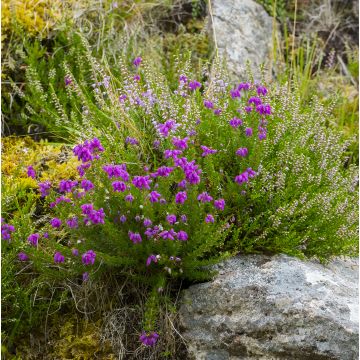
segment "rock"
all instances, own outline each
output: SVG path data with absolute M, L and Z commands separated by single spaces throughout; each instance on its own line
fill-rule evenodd
M 358 327 L 358 259 L 337 259 L 325 266 L 313 261 L 304 261 L 283 255 L 273 257 L 262 255 L 238 256 L 214 267 L 219 271 L 213 281 L 195 285 L 184 291 L 179 314 L 183 330 L 182 335 L 187 340 L 190 354 L 197 360 L 277 359 L 296 360 L 321 360 L 330 359 L 353 360 L 358 359 L 359 334 Z
M 259 65 L 265 63 L 268 67 L 272 49 L 272 42 L 273 19 L 266 12 L 261 5 L 251 0 L 212 0 L 213 26 L 210 31 L 210 35 L 213 36 L 213 29 L 215 30 L 216 38 L 220 56 L 225 57 L 230 74 L 237 79 L 241 79 L 246 77 L 246 65 L 248 59 L 250 61 L 252 70 L 255 78 L 260 80 L 260 76 Z M 208 23 L 212 26 L 211 17 Z

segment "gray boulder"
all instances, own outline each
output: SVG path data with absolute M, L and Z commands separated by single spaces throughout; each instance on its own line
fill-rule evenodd
M 261 5 L 251 0 L 211 0 L 212 4 L 213 20 L 214 29 L 210 17 L 209 21 L 210 26 L 210 35 L 213 35 L 213 30 L 215 30 L 216 38 L 220 56 L 226 58 L 228 69 L 231 75 L 237 79 L 241 79 L 246 77 L 246 63 L 248 59 L 251 64 L 251 68 L 255 77 L 260 81 L 260 74 L 259 67 L 263 62 L 268 68 L 272 45 L 272 41 L 273 19 L 266 12 Z
M 325 266 L 313 261 L 304 261 L 283 255 L 271 257 L 263 255 L 252 255 L 233 258 L 216 266 L 218 274 L 213 281 L 192 286 L 184 291 L 180 313 L 183 337 L 187 340 L 190 353 L 193 359 L 202 360 L 272 359 L 303 360 L 321 360 L 330 359 L 353 360 L 358 359 L 359 334 L 358 323 L 358 259 L 337 259 Z

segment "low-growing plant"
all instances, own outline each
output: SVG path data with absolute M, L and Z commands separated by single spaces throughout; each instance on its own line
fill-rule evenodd
M 56 282 L 75 277 L 87 287 L 107 273 L 118 274 L 143 283 L 148 298 L 139 339 L 145 346 L 152 347 L 165 335 L 158 330 L 158 310 L 167 285 L 182 279 L 193 281 L 208 279 L 212 274 L 207 266 L 231 255 L 253 252 L 280 252 L 303 257 L 316 257 L 325 262 L 335 255 L 353 255 L 357 253 L 357 167 L 351 166 L 345 170 L 343 166 L 345 145 L 325 124 L 330 110 L 322 107 L 316 99 L 307 107 L 286 87 L 267 86 L 251 81 L 232 86 L 218 63 L 199 80 L 190 70 L 189 61 L 175 63 L 178 76 L 176 83 L 170 82 L 139 57 L 129 66 L 120 65 L 121 75 L 117 77 L 93 61 L 93 79 L 82 79 L 81 84 L 64 64 L 66 90 L 69 98 L 76 98 L 82 103 L 72 123 L 59 115 L 57 125 L 79 140 L 72 152 L 79 162 L 77 175 L 39 182 L 39 192 L 48 210 L 46 221 L 36 224 L 19 234 L 18 223 L 7 239 L 12 244 L 27 244 L 25 251 L 19 255 L 19 262 L 27 263 L 37 274 Z M 38 174 L 29 162 L 28 175 L 36 180 Z M 56 106 L 61 114 L 63 104 Z

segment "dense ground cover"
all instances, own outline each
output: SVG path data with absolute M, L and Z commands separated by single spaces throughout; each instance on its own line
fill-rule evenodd
M 354 120 L 346 121 L 344 133 L 339 131 L 342 100 L 318 98 L 313 92 L 323 74 L 336 73 L 336 68 L 319 67 L 315 73 L 304 60 L 300 49 L 296 58 L 283 63 L 288 68 L 284 77 L 266 85 L 263 79 L 254 80 L 251 75 L 242 83 L 229 78 L 219 60 L 209 61 L 211 50 L 201 22 L 206 4 L 193 2 L 186 5 L 158 3 L 156 28 L 144 24 L 144 34 L 115 32 L 127 24 L 134 30 L 154 9 L 141 2 L 125 8 L 112 1 L 74 18 L 70 1 L 59 19 L 50 23 L 54 31 L 44 39 L 34 27 L 35 40 L 22 32 L 31 18 L 16 7 L 16 23 L 5 22 L 7 54 L 17 54 L 17 66 L 7 68 L 3 103 L 5 132 L 29 133 L 36 138 L 49 138 L 52 142 L 34 142 L 28 138 L 5 137 L 2 144 L 2 223 L 3 345 L 8 358 L 95 358 L 113 358 L 121 353 L 124 358 L 184 358 L 186 352 L 177 328 L 176 306 L 180 288 L 211 276 L 204 266 L 239 253 L 285 253 L 301 257 L 315 257 L 325 262 L 335 255 L 354 255 L 358 254 L 357 231 L 358 227 L 356 145 Z M 120 38 L 124 47 L 112 47 Z M 24 73 L 16 71 L 21 64 L 25 65 Z M 64 25 L 69 20 L 74 32 Z M 355 106 L 351 115 L 355 120 L 357 111 Z M 186 48 L 194 51 L 179 55 Z M 184 21 L 185 31 L 178 25 Z

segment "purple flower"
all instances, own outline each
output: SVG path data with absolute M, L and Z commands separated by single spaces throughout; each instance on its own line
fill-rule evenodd
M 159 124 L 158 126 L 158 130 L 160 134 L 164 137 L 167 137 L 169 134 L 169 132 L 177 127 L 177 125 L 175 121 L 171 119 L 169 119 L 163 124 Z
M 265 96 L 267 93 L 268 92 L 266 87 L 262 86 L 258 86 L 257 89 L 257 94 L 260 96 L 261 95 Z
M 43 235 L 44 238 L 49 238 L 49 236 L 48 232 L 45 232 Z
M 153 177 L 158 177 L 156 176 L 164 177 L 168 177 L 170 175 L 174 168 L 172 167 L 162 166 L 158 168 L 156 172 L 151 175 Z
M 36 233 L 32 233 L 34 234 L 29 235 L 28 239 L 27 239 L 29 243 L 33 246 L 37 246 L 38 245 L 38 241 L 40 237 L 40 234 Z
M 93 210 L 93 204 L 83 204 L 82 206 L 81 204 L 82 214 L 87 215 L 89 215 Z
M 104 214 L 103 208 L 98 209 L 100 210 L 93 210 L 88 214 L 88 218 L 84 220 L 87 221 L 85 222 L 90 221 L 94 224 L 104 224 L 105 212 Z
M 135 221 L 138 222 L 141 220 L 141 217 L 138 215 L 135 216 Z
M 59 184 L 59 191 L 62 192 L 71 192 L 74 187 L 77 186 L 78 182 L 77 181 L 65 180 L 61 180 Z
M 177 239 L 181 241 L 187 241 L 188 239 L 188 235 L 185 231 L 181 230 L 177 233 Z
M 175 236 L 177 235 L 175 231 L 173 230 L 175 229 L 171 229 L 168 231 L 169 230 L 165 230 L 160 233 L 159 232 L 159 236 L 166 240 L 175 240 Z
M 38 183 L 39 188 L 41 195 L 41 197 L 45 197 L 48 196 L 51 188 L 51 183 L 48 181 L 46 181 L 42 183 Z
M 138 74 L 134 75 L 133 79 L 135 80 L 133 81 L 140 81 L 140 76 L 141 75 Z
M 177 185 L 179 188 L 186 188 L 186 184 L 187 184 L 185 179 L 184 179 L 180 181 Z
M 155 236 L 160 230 L 158 226 L 154 226 L 153 230 L 151 227 L 147 228 L 145 232 L 143 233 L 149 238 L 151 238 Z
M 266 132 L 259 132 L 258 137 L 260 141 L 267 139 L 266 138 Z
M 116 181 L 112 183 L 113 189 L 116 192 L 125 192 L 127 187 L 125 183 L 121 181 Z
M 82 257 L 82 263 L 87 266 L 88 265 L 94 265 L 94 263 L 96 259 L 96 254 L 93 250 L 89 250 L 83 254 Z
M 141 64 L 142 60 L 142 59 L 141 57 L 137 57 L 133 60 L 133 64 L 136 68 L 137 67 Z
M 243 121 L 242 123 L 242 120 L 235 117 L 229 121 L 229 124 L 234 128 L 236 128 L 242 125 Z
M 121 216 L 120 217 L 120 222 L 122 223 L 126 222 L 126 217 L 127 216 L 123 215 Z
M 245 106 L 244 109 L 248 114 L 250 112 L 254 109 L 250 106 Z
M 34 168 L 32 167 L 34 166 L 28 166 L 27 169 L 27 176 L 32 178 L 35 179 L 36 177 L 36 173 Z
M 248 149 L 246 148 L 240 148 L 236 150 L 236 155 L 243 157 L 246 157 L 248 154 Z
M 206 223 L 214 223 L 214 221 L 215 221 L 213 216 L 211 214 L 207 214 L 205 220 Z
M 61 227 L 62 222 L 61 221 L 61 220 L 57 218 L 53 218 L 50 222 L 50 223 L 53 228 L 57 228 Z
M 76 248 L 72 249 L 72 255 L 74 256 L 78 256 L 79 254 L 79 253 L 78 249 L 74 249 Z
M 130 177 L 127 171 L 126 164 L 122 164 L 120 165 L 104 165 L 102 169 L 108 174 L 108 178 L 119 177 L 124 181 L 129 181 Z
M 56 252 L 54 256 L 54 263 L 63 263 L 65 258 L 64 257 L 60 252 Z
M 202 192 L 204 193 L 199 194 L 197 198 L 197 200 L 202 202 L 203 203 L 212 201 L 214 199 L 206 192 Z
M 155 332 L 151 332 L 148 336 L 145 331 L 143 331 L 139 339 L 145 346 L 151 346 L 151 347 L 155 345 L 159 337 L 159 335 Z
M 81 177 L 85 175 L 85 169 L 86 169 L 90 168 L 91 164 L 89 163 L 85 163 L 80 165 L 77 167 L 78 172 Z
M 190 80 L 188 87 L 189 85 L 189 89 L 192 91 L 196 91 L 195 90 L 201 87 L 201 83 L 195 80 L 191 81 Z
M 260 98 L 256 97 L 250 97 L 249 101 L 248 99 L 248 104 L 255 104 L 256 106 L 261 104 L 262 102 L 262 100 Z
M 250 129 L 249 127 L 245 129 L 245 134 L 248 138 L 249 137 L 253 135 L 253 131 L 251 127 Z
M 187 142 L 189 139 L 186 137 L 182 139 L 178 138 L 172 138 L 172 142 L 175 147 L 180 150 L 184 150 L 188 147 Z
M 187 216 L 185 215 L 181 215 L 181 217 L 180 218 L 183 223 L 186 223 L 187 219 Z
M 129 231 L 128 234 L 130 239 L 134 244 L 139 243 L 143 242 L 142 241 L 141 235 L 138 233 L 134 233 L 131 231 Z
M 175 224 L 177 219 L 176 216 L 177 215 L 171 214 L 166 217 L 167 222 L 171 225 Z
M 175 159 L 178 156 L 182 154 L 182 151 L 180 150 L 170 150 L 168 149 L 164 151 L 164 155 L 165 159 L 171 158 Z
M 209 148 L 205 146 L 201 145 L 201 149 L 203 150 L 202 157 L 205 157 L 209 155 L 217 153 L 217 150 Z
M 246 172 L 247 172 L 249 177 L 252 178 L 256 176 L 256 172 L 253 170 L 251 169 L 253 168 L 247 168 Z
M 240 83 L 238 86 L 238 90 L 246 90 L 246 91 L 250 89 L 250 83 Z
M 271 115 L 271 106 L 268 104 L 261 104 L 256 106 L 256 111 L 261 115 Z
M 71 84 L 72 82 L 71 78 L 70 78 L 67 76 L 65 76 L 64 79 L 65 86 L 67 86 Z
M 203 104 L 204 104 L 205 107 L 209 109 L 213 109 L 214 105 L 213 102 L 212 102 L 208 100 L 204 100 Z
M 240 91 L 239 89 L 232 89 L 231 91 L 230 89 L 230 94 L 233 99 L 241 96 Z
M 84 179 L 81 181 L 81 185 L 80 185 L 83 190 L 84 188 L 84 191 L 89 191 L 93 189 L 94 187 L 94 185 L 90 180 Z
M 153 143 L 153 147 L 156 149 L 158 149 L 160 145 L 160 141 L 159 140 L 155 140 Z
M 248 174 L 246 171 L 241 174 L 235 177 L 235 182 L 239 184 L 240 185 L 245 182 L 248 182 Z
M 146 218 L 145 218 L 143 222 L 143 225 L 146 227 L 148 227 L 152 225 L 152 221 L 150 219 Z
M 175 202 L 178 204 L 183 204 L 187 199 L 187 195 L 186 191 L 181 191 L 183 192 L 178 192 L 175 197 Z
M 127 98 L 128 97 L 124 94 L 119 96 L 119 101 L 123 103 L 124 103 Z
M 92 153 L 96 150 L 103 153 L 104 149 L 99 139 L 98 138 L 94 138 L 88 143 L 89 142 L 85 142 L 85 143 L 89 148 Z
M 215 115 L 220 115 L 222 113 L 222 109 L 215 109 L 214 112 Z
M 72 217 L 68 219 L 67 219 L 66 223 L 69 228 L 77 228 L 78 226 L 78 221 L 77 217 L 73 216 L 75 217 Z
M 158 261 L 157 257 L 155 255 L 151 255 L 147 258 L 146 265 L 146 266 L 150 266 L 151 262 L 157 263 Z
M 158 202 L 161 196 L 162 195 L 155 191 L 152 191 L 151 193 L 150 191 L 149 198 L 151 203 L 153 203 Z
M 217 208 L 219 210 L 223 211 L 225 206 L 225 200 L 223 199 L 217 199 L 219 200 L 215 200 L 214 203 L 215 208 Z
M 25 261 L 29 260 L 29 258 L 24 252 L 20 252 L 18 255 L 19 262 L 20 261 Z
M 141 190 L 144 189 L 150 189 L 150 184 L 152 181 L 149 176 L 135 176 L 132 181 L 133 185 L 139 189 Z
M 186 83 L 188 79 L 187 78 L 185 75 L 180 75 L 179 80 L 181 82 Z
M 134 199 L 133 195 L 131 194 L 129 194 L 125 196 L 124 200 L 128 202 L 132 202 Z
M 135 138 L 130 137 L 126 137 L 125 143 L 127 144 L 134 145 L 138 145 L 139 143 L 139 141 Z
M 7 224 L 2 224 L 1 227 L 1 236 L 3 240 L 10 240 L 11 238 L 11 232 L 13 232 L 15 231 L 15 227 L 13 225 Z
M 84 282 L 88 281 L 89 277 L 89 273 L 88 272 L 84 272 L 82 275 L 83 282 Z

